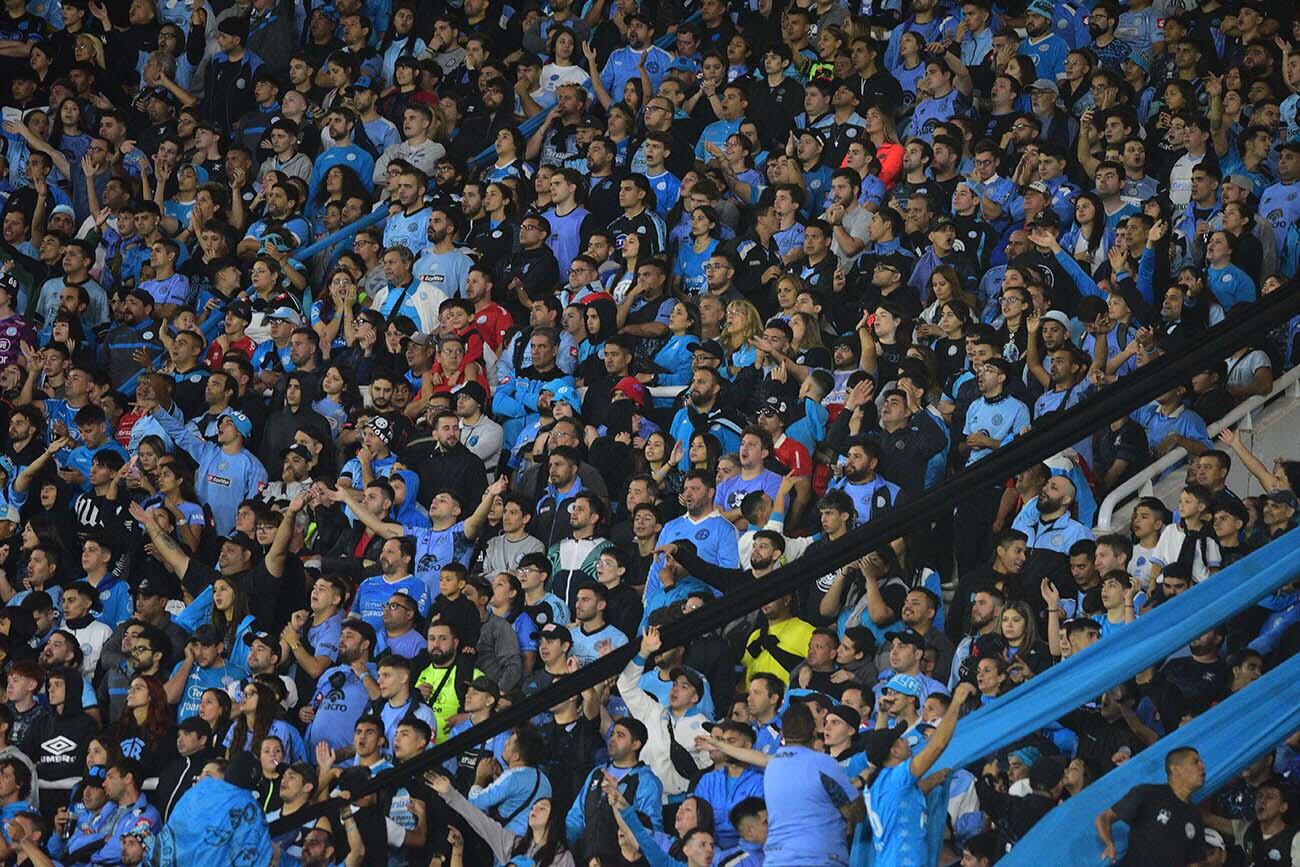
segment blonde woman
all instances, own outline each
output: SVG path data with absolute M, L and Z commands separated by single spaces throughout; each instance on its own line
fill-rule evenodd
M 903 159 L 903 149 L 891 114 L 873 106 L 864 115 L 867 136 L 876 148 L 876 155 L 881 167 L 879 177 L 886 187 L 892 187 L 901 172 Z
M 763 325 L 761 317 L 756 307 L 748 301 L 739 300 L 730 302 L 727 306 L 721 341 L 722 347 L 728 354 L 727 371 L 731 379 L 743 368 L 752 365 L 756 358 L 756 348 L 752 343 L 762 331 Z

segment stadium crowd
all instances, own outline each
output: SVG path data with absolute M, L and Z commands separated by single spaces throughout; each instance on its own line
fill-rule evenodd
M 1271 292 L 1294 292 L 1300 263 L 1300 11 L 1289 0 L 861 0 L 606 0 L 511 3 L 396 0 L 5 0 L 0 23 L 0 606 L 0 863 L 29 865 L 232 864 L 520 867 L 928 865 L 926 793 L 947 786 L 944 863 L 992 866 L 1053 807 L 1300 650 L 1300 589 L 1291 585 L 1048 727 L 967 768 L 934 768 L 963 716 L 1128 626 L 1296 525 L 1300 461 L 1260 459 L 1229 429 L 1213 442 L 1206 429 L 1296 364 L 1300 319 L 1269 324 L 1251 343 L 1135 411 L 861 558 L 683 647 L 663 647 L 660 630 L 903 503 L 1146 366 L 1176 355 Z M 1168 784 L 1135 789 L 1096 820 L 1110 856 L 1114 821 L 1130 824 L 1126 865 L 1300 864 L 1300 739 L 1292 737 L 1199 805 L 1190 802 L 1214 756 L 1171 752 Z M 446 762 L 269 840 L 265 829 L 483 722 L 626 644 L 638 649 L 621 674 Z M 1140 498 L 1126 527 L 1093 527 L 1101 499 L 1176 447 L 1189 455 L 1177 501 Z M 1227 488 L 1232 466 L 1245 466 L 1258 497 Z

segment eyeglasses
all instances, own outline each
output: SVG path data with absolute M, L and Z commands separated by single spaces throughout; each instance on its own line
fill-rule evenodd
M 415 610 L 401 603 L 391 601 L 384 604 L 384 608 L 390 610 L 403 610 L 414 613 Z

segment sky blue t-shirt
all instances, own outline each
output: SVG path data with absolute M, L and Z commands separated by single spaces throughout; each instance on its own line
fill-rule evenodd
M 738 509 L 745 496 L 752 492 L 763 491 L 767 493 L 775 504 L 782 477 L 767 469 L 763 469 L 758 476 L 750 480 L 743 479 L 739 473 L 726 480 L 717 487 L 715 495 L 715 503 L 724 510 Z M 777 503 L 776 510 L 781 512 L 781 504 Z
M 684 242 L 679 248 L 675 262 L 674 273 L 682 278 L 682 291 L 688 294 L 698 296 L 707 291 L 707 284 L 704 265 L 719 245 L 717 239 L 711 239 L 702 252 L 696 252 L 693 242 Z
M 872 830 L 872 840 L 875 856 L 873 867 L 923 867 L 929 862 L 925 830 L 926 800 L 911 772 L 910 761 L 880 771 L 869 788 L 866 797 L 867 814 Z
M 223 661 L 222 665 L 209 668 L 193 665 L 186 681 L 183 695 L 177 709 L 177 723 L 197 715 L 203 692 L 209 688 L 225 689 L 228 685 L 241 679 L 241 672 Z M 172 677 L 183 663 L 178 663 L 171 672 Z
M 765 867 L 795 867 L 799 865 L 821 865 L 835 867 L 848 864 L 848 851 L 844 834 L 844 821 L 839 808 L 859 797 L 840 764 L 831 756 L 800 746 L 786 745 L 776 752 L 764 772 L 764 798 L 767 804 L 780 804 L 784 808 L 769 813 L 769 833 L 764 847 Z
M 416 541 L 416 553 L 414 571 L 418 573 L 433 573 L 435 580 L 437 571 L 450 562 L 456 561 L 468 567 L 474 544 L 466 536 L 464 531 L 465 521 L 460 521 L 442 530 L 437 530 L 431 527 L 404 526 L 403 531 Z
M 352 613 L 368 623 L 378 631 L 383 631 L 382 614 L 384 606 L 395 592 L 404 592 L 417 602 L 419 612 L 422 617 L 427 615 L 430 602 L 428 587 L 424 581 L 413 575 L 409 575 L 396 582 L 388 582 L 382 574 L 365 579 L 358 588 L 352 609 Z

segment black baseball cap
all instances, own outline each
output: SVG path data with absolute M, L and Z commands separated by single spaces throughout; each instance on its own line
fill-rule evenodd
M 572 645 L 573 641 L 570 631 L 565 626 L 555 623 L 548 623 L 540 629 L 532 633 L 533 640 L 541 640 L 545 639 L 558 640 L 565 642 Z
M 912 645 L 920 649 L 924 650 L 926 646 L 925 638 L 919 633 L 912 629 L 906 629 L 887 633 L 885 637 L 888 640 L 899 640 Z
M 727 354 L 716 340 L 711 339 L 699 342 L 692 342 L 688 344 L 686 348 L 690 352 L 702 351 L 719 359 L 725 359 Z

